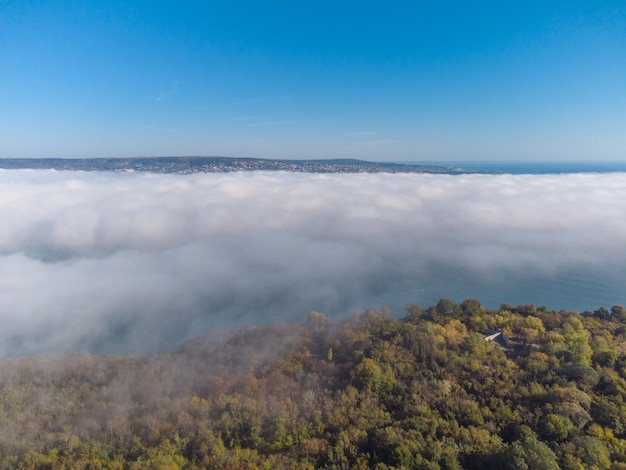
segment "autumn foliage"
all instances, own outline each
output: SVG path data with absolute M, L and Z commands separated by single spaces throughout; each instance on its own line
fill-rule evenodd
M 624 469 L 626 458 L 626 314 L 621 306 L 581 314 L 526 305 L 488 310 L 473 298 L 458 304 L 444 298 L 427 310 L 411 304 L 404 319 L 395 319 L 386 311 L 366 310 L 336 321 L 314 311 L 304 323 L 250 327 L 226 334 L 213 334 L 187 343 L 180 351 L 139 357 L 93 356 L 40 357 L 0 360 L 0 469 L 205 469 L 276 468 L 557 469 Z M 485 341 L 484 336 L 500 329 L 500 341 Z

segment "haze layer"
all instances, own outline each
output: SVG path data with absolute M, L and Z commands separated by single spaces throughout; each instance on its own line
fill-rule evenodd
M 545 304 L 552 308 L 594 309 L 602 304 L 626 303 L 621 286 L 626 285 L 626 186 L 623 174 L 585 174 L 538 176 L 486 175 L 320 175 L 285 173 L 200 174 L 191 176 L 40 171 L 0 171 L 0 237 L 0 354 L 8 356 L 75 351 L 138 353 L 178 347 L 184 339 L 210 331 L 246 324 L 305 319 L 308 311 L 316 309 L 332 316 L 346 315 L 359 308 L 389 306 L 399 316 L 408 302 L 430 305 L 443 295 L 458 300 L 474 296 L 490 307 L 504 302 Z

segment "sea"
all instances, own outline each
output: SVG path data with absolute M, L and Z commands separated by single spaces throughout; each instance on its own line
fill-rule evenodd
M 458 302 L 468 298 L 478 298 L 483 305 L 489 308 L 496 308 L 503 304 L 532 304 L 553 310 L 592 311 L 600 307 L 609 308 L 613 305 L 626 305 L 626 238 L 621 253 L 616 253 L 613 264 L 605 266 L 590 265 L 586 266 L 566 267 L 550 274 L 515 272 L 505 273 L 486 282 L 456 273 L 440 276 L 437 282 L 425 285 L 418 291 L 406 294 L 421 300 L 421 305 L 426 306 L 430 305 L 439 298 L 446 297 Z M 527 175 L 547 175 L 589 173 L 624 173 L 624 183 L 626 186 L 626 161 L 565 162 L 561 161 L 531 162 L 491 161 L 462 161 L 428 162 L 421 161 L 420 164 L 443 166 L 471 171 L 498 174 Z M 598 243 L 602 244 L 602 228 L 598 227 Z
M 603 173 L 626 172 L 626 161 L 571 162 L 553 161 L 540 162 L 496 161 L 485 162 L 481 161 L 449 161 L 447 162 L 426 162 L 426 164 L 464 169 L 470 171 L 510 174 L 531 174 L 535 175 L 548 174 L 591 173 Z
M 500 276 L 487 280 L 469 276 L 462 277 L 456 273 L 448 273 L 440 276 L 429 283 L 427 279 L 417 290 L 397 292 L 398 298 L 409 298 L 422 307 L 433 305 L 441 298 L 448 298 L 459 303 L 467 298 L 478 299 L 483 306 L 494 309 L 506 304 L 514 306 L 525 304 L 533 304 L 538 307 L 545 307 L 550 310 L 561 311 L 592 312 L 600 307 L 609 308 L 614 305 L 626 306 L 626 265 L 601 266 L 590 266 L 566 267 L 550 274 L 517 272 L 518 273 L 504 273 Z M 403 310 L 402 305 L 393 305 L 392 310 L 397 313 Z

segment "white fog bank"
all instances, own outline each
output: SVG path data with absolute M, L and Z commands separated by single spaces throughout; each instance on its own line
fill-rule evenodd
M 245 324 L 305 319 L 308 311 L 318 310 L 337 317 L 364 307 L 390 306 L 397 316 L 409 301 L 427 306 L 443 295 L 458 301 L 474 296 L 493 308 L 503 302 L 547 304 L 551 308 L 593 309 L 601 305 L 593 302 L 625 303 L 626 261 L 626 174 L 519 175 L 468 175 L 464 176 L 397 174 L 322 175 L 287 173 L 248 173 L 181 175 L 121 174 L 19 170 L 0 173 L 0 356 L 75 351 L 134 353 L 175 348 L 185 339 L 211 330 Z

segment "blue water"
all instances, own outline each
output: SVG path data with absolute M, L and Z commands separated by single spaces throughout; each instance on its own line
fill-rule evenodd
M 398 292 L 398 298 L 412 297 L 416 303 L 426 306 L 435 303 L 439 297 L 448 297 L 456 301 L 461 301 L 466 298 L 477 298 L 487 307 L 494 308 L 503 303 L 515 305 L 522 303 L 530 303 L 546 306 L 552 309 L 593 310 L 601 306 L 609 307 L 615 304 L 626 305 L 626 266 L 618 260 L 624 259 L 621 253 L 616 253 L 615 264 L 608 266 L 568 266 L 550 274 L 538 272 L 504 272 L 497 278 L 488 278 L 449 271 L 440 271 L 428 279 L 413 279 L 414 288 L 406 287 L 406 292 Z M 450 161 L 446 162 L 419 162 L 423 164 L 460 168 L 471 171 L 520 175 L 540 175 L 586 173 L 626 173 L 626 161 L 617 162 L 479 162 Z M 602 244 L 602 230 L 598 234 L 598 243 Z M 626 239 L 623 248 L 626 250 Z
M 626 161 L 596 162 L 488 162 L 478 161 L 474 162 L 456 161 L 450 161 L 448 162 L 429 162 L 429 164 L 459 168 L 472 171 L 498 172 L 509 174 L 552 174 L 575 173 L 601 173 L 626 172 Z

